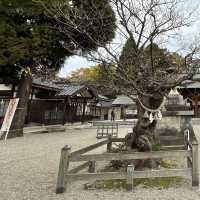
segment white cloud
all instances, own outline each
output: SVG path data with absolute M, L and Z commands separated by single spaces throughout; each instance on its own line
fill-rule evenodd
M 171 51 L 176 51 L 182 48 L 183 42 L 187 42 L 187 40 L 190 44 L 198 34 L 198 37 L 200 32 L 199 26 L 200 28 L 200 20 L 199 13 L 200 13 L 199 9 L 200 3 L 199 5 L 200 0 L 185 0 L 185 3 L 183 0 L 183 4 L 186 8 L 188 5 L 192 9 L 196 8 L 195 22 L 189 27 L 180 28 L 177 32 L 176 36 L 172 38 L 168 39 L 160 38 L 160 41 L 158 41 L 163 47 L 167 48 Z M 96 63 L 88 61 L 88 60 L 82 57 L 77 56 L 73 56 L 73 57 L 68 58 L 65 63 L 63 68 L 59 71 L 59 76 L 64 77 L 68 76 L 73 71 L 78 69 L 82 67 L 87 67 L 94 66 L 97 64 Z M 121 35 L 117 34 L 116 33 L 116 38 L 114 39 L 114 43 L 115 43 L 114 47 L 118 46 L 117 52 L 115 53 L 119 53 L 118 50 L 121 50 L 123 45 L 125 41 L 121 38 Z M 182 36 L 182 40 L 180 40 L 180 35 Z
M 97 65 L 93 62 L 89 61 L 85 58 L 84 58 L 77 56 L 73 56 L 67 59 L 66 60 L 63 68 L 60 70 L 59 75 L 60 77 L 64 77 L 68 76 L 71 72 L 78 69 L 82 67 L 88 67 Z

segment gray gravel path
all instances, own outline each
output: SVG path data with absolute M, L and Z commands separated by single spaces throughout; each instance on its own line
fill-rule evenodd
M 107 200 L 119 199 L 122 200 L 188 200 L 200 200 L 200 194 L 198 189 L 192 189 L 189 183 L 187 183 L 180 187 L 176 188 L 171 188 L 167 190 L 147 189 L 137 188 L 134 192 L 118 191 L 101 191 L 97 190 L 87 191 L 83 190 L 83 186 L 82 182 L 76 182 L 72 184 L 68 192 L 60 195 L 55 195 L 55 188 L 60 154 L 60 150 L 64 145 L 69 144 L 73 147 L 72 151 L 96 142 L 96 133 L 95 129 L 81 129 L 79 130 L 68 130 L 64 133 L 38 134 L 28 134 L 21 138 L 10 139 L 5 144 L 4 141 L 0 141 L 0 200 L 65 200 L 63 199 L 72 200 Z M 124 135 L 128 131 L 126 129 L 121 130 L 121 135 Z M 105 151 L 101 147 L 98 151 Z

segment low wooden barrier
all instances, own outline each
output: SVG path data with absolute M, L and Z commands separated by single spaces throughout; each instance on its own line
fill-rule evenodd
M 111 137 L 118 137 L 118 123 L 116 122 L 109 122 L 105 123 L 105 122 L 103 123 L 99 123 L 97 126 L 97 139 L 99 139 Z
M 192 186 L 198 186 L 199 184 L 199 160 L 200 162 L 199 155 L 200 157 L 199 152 L 198 141 L 192 126 L 189 126 L 184 132 L 184 138 L 185 144 L 187 149 L 192 151 L 192 155 L 187 158 L 188 164 L 188 166 L 192 167 Z
M 184 150 L 162 151 L 142 152 L 138 152 L 130 151 L 118 153 L 111 153 L 112 145 L 113 142 L 124 142 L 124 138 L 110 138 L 102 141 L 79 150 L 71 153 L 71 149 L 68 145 L 61 149 L 61 154 L 60 163 L 57 182 L 56 193 L 63 193 L 67 187 L 67 185 L 73 181 L 80 180 L 99 180 L 122 179 L 127 179 L 127 190 L 133 190 L 133 178 L 142 178 L 165 177 L 175 177 L 179 176 L 182 177 L 187 177 L 192 176 L 192 186 L 198 186 L 199 184 L 198 154 L 198 143 L 196 143 L 194 139 L 190 145 L 189 140 L 186 140 L 191 149 Z M 172 157 L 185 158 L 189 158 L 190 162 L 189 168 L 175 169 L 154 170 L 140 171 L 135 171 L 133 165 L 129 165 L 127 168 L 127 172 L 107 172 L 95 173 L 95 163 L 98 161 L 124 160 L 145 159 L 169 158 L 173 158 Z M 99 147 L 107 144 L 107 152 L 100 154 L 84 154 Z M 69 169 L 69 162 L 80 162 L 84 162 L 84 163 L 70 170 Z M 88 166 L 88 173 L 76 173 L 81 170 L 87 168 Z

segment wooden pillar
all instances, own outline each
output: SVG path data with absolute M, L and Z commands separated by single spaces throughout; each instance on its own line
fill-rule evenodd
M 120 115 L 120 119 L 123 119 L 124 121 L 124 113 L 123 106 L 122 104 L 120 108 L 121 114 Z
M 94 114 L 96 118 L 97 113 L 96 112 L 96 104 L 94 108 L 95 108 L 95 114 Z
M 45 104 L 44 100 L 42 100 L 43 104 L 42 102 L 41 113 L 41 120 L 43 125 L 47 124 L 49 119 L 47 117 L 47 120 L 45 120 L 45 111 L 47 110 L 48 112 L 48 106 L 47 105 L 49 104 Z
M 81 121 L 84 122 L 85 120 L 85 113 L 86 103 L 87 103 L 86 99 L 84 99 L 83 106 L 83 110 L 82 117 Z
M 194 97 L 195 109 L 195 117 L 198 117 L 198 100 L 197 96 Z
M 74 103 L 73 110 L 73 121 L 71 122 L 75 122 L 79 121 L 77 114 L 78 106 L 79 104 L 77 99 L 77 102 Z
M 134 169 L 134 165 L 128 165 L 127 170 L 127 191 L 133 191 L 133 177 Z
M 198 102 L 199 101 L 195 100 L 195 117 L 198 117 Z
M 66 174 L 68 170 L 69 166 L 69 157 L 71 149 L 72 148 L 66 145 L 65 147 L 61 149 L 61 154 L 59 168 L 57 180 L 56 192 L 57 194 L 59 193 L 63 193 L 66 189 L 67 184 L 67 180 L 65 180 Z
M 70 105 L 68 112 L 71 113 L 67 116 L 69 117 L 69 122 L 73 123 L 74 107 L 73 103 L 73 101 Z
M 99 109 L 100 116 L 100 120 L 102 120 L 102 111 L 103 107 L 102 109 L 102 103 L 100 109 L 99 107 L 100 111 Z
M 198 143 L 195 139 L 192 143 L 192 186 L 199 186 L 199 168 L 198 163 L 199 165 L 198 161 L 199 163 L 198 150 Z
M 15 89 L 15 85 L 13 83 L 12 85 L 11 94 L 11 98 L 14 98 Z
M 66 115 L 69 114 L 71 114 L 67 112 L 67 109 L 70 105 L 70 98 L 71 97 L 67 96 L 64 101 L 64 105 L 63 118 L 62 124 L 64 125 L 66 122 Z
M 63 116 L 62 124 L 64 125 L 66 122 L 66 117 L 67 103 L 67 96 L 64 101 L 64 105 Z
M 27 110 L 27 117 L 26 122 L 29 123 L 30 121 L 31 115 L 30 110 L 31 112 L 32 99 L 33 99 L 34 89 L 32 88 L 31 94 L 31 98 L 29 100 Z
M 112 143 L 111 138 L 107 139 L 109 140 L 107 144 L 107 152 L 110 152 L 112 149 Z
M 116 124 L 116 137 L 118 137 L 118 124 Z

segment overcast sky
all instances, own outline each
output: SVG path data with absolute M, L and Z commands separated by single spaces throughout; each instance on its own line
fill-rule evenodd
M 64 66 L 60 71 L 59 74 L 59 76 L 64 77 L 68 76 L 73 71 L 83 67 L 89 67 L 97 65 L 93 62 L 87 61 L 87 59 L 77 56 L 73 56 L 67 59 L 66 60 Z M 183 35 L 190 41 L 194 34 L 199 32 L 200 34 L 200 21 L 198 20 L 197 22 L 193 23 L 194 24 L 190 27 L 184 28 L 182 30 Z M 167 48 L 171 51 L 176 51 L 179 45 L 176 41 L 172 39 L 166 45 Z M 200 0 L 188 0 L 188 2 L 192 2 L 193 6 L 196 2 L 197 3 L 199 4 Z M 200 35 L 199 36 L 200 38 Z
M 96 64 L 92 62 L 87 61 L 87 59 L 77 56 L 73 56 L 67 59 L 66 60 L 63 68 L 60 70 L 59 75 L 59 76 L 64 77 L 68 76 L 70 73 L 71 72 L 82 67 L 86 67 L 95 66 Z

